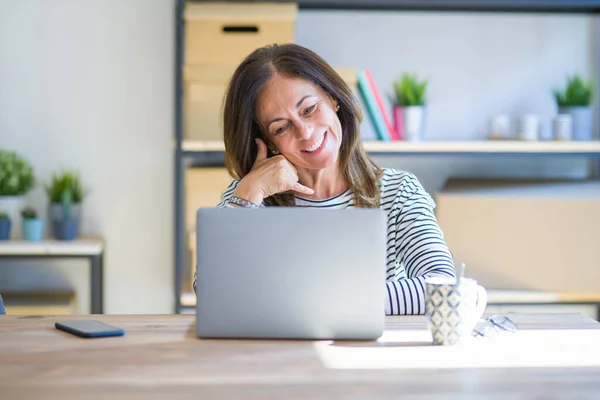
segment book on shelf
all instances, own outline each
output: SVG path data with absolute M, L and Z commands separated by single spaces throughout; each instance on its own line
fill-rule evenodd
M 356 92 L 356 96 L 360 104 L 363 111 L 363 119 L 360 125 L 360 136 L 363 141 L 379 141 L 379 137 L 375 129 L 374 123 L 368 110 L 363 97 Z
M 358 84 L 359 92 L 366 106 L 366 110 L 371 118 L 376 132 L 380 140 L 386 142 L 391 141 L 391 136 L 380 109 L 377 104 L 375 97 L 364 70 L 358 70 Z
M 389 114 L 383 101 L 380 93 L 369 69 L 365 69 L 364 72 L 366 78 L 380 113 L 386 126 L 391 139 L 392 140 L 400 140 L 400 137 L 393 124 Z

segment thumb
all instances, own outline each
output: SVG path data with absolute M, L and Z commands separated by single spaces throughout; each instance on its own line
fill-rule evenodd
M 267 147 L 263 140 L 259 138 L 256 138 L 255 140 L 257 147 L 257 155 L 255 161 L 255 163 L 259 161 L 261 161 L 267 158 Z

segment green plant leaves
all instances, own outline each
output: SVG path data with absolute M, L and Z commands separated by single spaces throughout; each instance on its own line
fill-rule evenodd
M 63 172 L 53 174 L 50 184 L 46 185 L 46 192 L 51 203 L 62 203 L 64 194 L 67 193 L 73 203 L 81 203 L 85 194 L 77 174 L 71 171 L 61 171 Z
M 37 217 L 37 212 L 34 208 L 30 207 L 27 207 L 21 211 L 21 215 L 23 219 L 36 219 Z
M 592 80 L 585 81 L 582 77 L 578 75 L 567 77 L 567 83 L 566 87 L 563 91 L 555 90 L 553 92 L 554 97 L 558 107 L 588 106 L 591 104 L 593 93 L 593 84 Z
M 36 185 L 36 180 L 32 166 L 23 158 L 15 152 L 0 150 L 0 196 L 15 196 L 24 195 Z M 61 203 L 63 196 L 63 192 L 68 191 L 73 203 L 81 203 L 85 194 L 85 192 L 80 182 L 79 178 L 75 172 L 66 170 L 53 175 L 50 184 L 46 185 L 46 191 L 51 203 Z
M 15 152 L 0 150 L 0 196 L 18 196 L 23 195 L 33 188 L 36 183 L 34 172 L 32 166 L 23 158 Z
M 416 74 L 405 73 L 400 80 L 393 81 L 393 84 L 396 96 L 396 101 L 399 106 L 423 106 L 426 102 L 426 92 L 428 84 L 428 80 L 419 81 L 419 80 Z

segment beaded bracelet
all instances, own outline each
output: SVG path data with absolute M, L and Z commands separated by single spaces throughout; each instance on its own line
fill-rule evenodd
M 230 200 L 229 198 L 229 203 L 232 203 L 243 207 L 250 208 L 258 208 L 258 205 L 248 200 L 235 196 L 231 196 Z

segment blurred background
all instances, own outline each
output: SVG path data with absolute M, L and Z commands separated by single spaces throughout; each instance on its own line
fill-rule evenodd
M 237 63 L 254 48 L 268 43 L 292 41 L 312 49 L 330 63 L 351 86 L 364 107 L 363 138 L 368 151 L 379 165 L 414 172 L 436 201 L 438 219 L 457 262 L 467 262 L 468 274 L 491 290 L 490 307 L 500 310 L 574 310 L 596 317 L 600 300 L 600 248 L 597 244 L 600 209 L 597 80 L 600 62 L 599 2 L 471 2 L 472 6 L 438 8 L 402 0 L 385 2 L 351 1 L 243 3 L 160 0 L 0 0 L 0 208 L 12 221 L 7 240 L 0 241 L 0 291 L 10 312 L 92 313 L 94 295 L 104 313 L 155 313 L 192 312 L 196 300 L 191 292 L 196 207 L 215 205 L 231 179 L 224 170 L 219 114 L 223 90 Z M 35 235 L 35 219 L 44 221 L 40 237 Z

